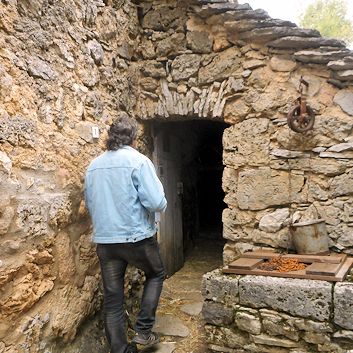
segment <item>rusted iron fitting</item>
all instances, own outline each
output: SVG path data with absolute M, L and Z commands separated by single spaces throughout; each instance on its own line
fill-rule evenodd
M 315 120 L 315 115 L 313 110 L 306 102 L 307 91 L 310 84 L 301 77 L 298 89 L 301 95 L 297 98 L 295 107 L 292 108 L 287 117 L 287 122 L 289 127 L 294 131 L 298 133 L 303 133 L 313 128 Z M 305 94 L 303 91 L 305 85 Z

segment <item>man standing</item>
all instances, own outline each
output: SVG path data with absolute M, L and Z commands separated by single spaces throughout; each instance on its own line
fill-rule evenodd
M 167 204 L 162 185 L 156 174 L 154 167 L 151 161 L 132 147 L 136 137 L 136 123 L 132 120 L 126 114 L 115 120 L 110 127 L 106 146 L 108 150 L 92 161 L 87 170 L 85 180 L 85 196 L 88 209 L 92 218 L 94 231 L 93 240 L 97 245 L 97 253 L 100 263 L 102 275 L 104 292 L 104 315 L 106 336 L 111 347 L 111 353 L 137 353 L 136 344 L 149 345 L 159 342 L 158 336 L 151 331 L 155 321 L 155 315 L 164 279 L 164 270 L 157 243 L 153 236 L 156 234 L 155 212 L 164 211 Z M 131 344 L 127 343 L 125 328 L 124 293 L 124 276 L 128 263 L 144 271 L 146 278 L 141 303 L 141 307 L 137 317 L 135 328 L 136 335 Z

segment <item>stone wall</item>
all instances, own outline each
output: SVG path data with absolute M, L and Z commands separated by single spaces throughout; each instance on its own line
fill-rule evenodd
M 307 353 L 324 352 L 347 353 L 353 351 L 353 332 L 352 313 L 353 283 L 339 283 L 335 284 L 323 281 L 278 278 L 274 277 L 252 276 L 226 276 L 217 270 L 204 275 L 202 288 L 204 300 L 203 313 L 206 323 L 207 338 L 210 349 L 214 352 L 241 353 L 255 352 L 266 353 Z
M 95 313 L 101 306 L 97 258 L 90 237 L 90 222 L 82 201 L 82 184 L 85 168 L 91 159 L 101 153 L 107 122 L 120 111 L 132 112 L 134 101 L 136 75 L 131 62 L 139 33 L 136 6 L 129 1 L 109 0 L 32 1 L 20 0 L 2 0 L 0 6 L 0 260 L 0 352 L 81 352 L 84 347 L 97 351 L 103 340 L 88 333 L 83 346 L 60 344 L 74 338 L 81 324 Z M 91 126 L 98 126 L 103 138 L 93 140 Z
M 241 253 L 258 246 L 285 248 L 289 246 L 287 226 L 293 216 L 297 219 L 324 217 L 327 223 L 332 249 L 351 254 L 353 250 L 352 231 L 353 202 L 352 195 L 353 156 L 352 55 L 340 41 L 320 37 L 317 31 L 300 29 L 290 22 L 272 19 L 263 11 L 223 0 L 177 1 L 140 1 L 137 5 L 121 0 L 72 0 L 61 2 L 49 0 L 2 0 L 0 8 L 0 161 L 0 352 L 75 352 L 77 345 L 65 346 L 64 342 L 74 339 L 82 323 L 100 308 L 98 265 L 90 238 L 90 224 L 82 199 L 82 180 L 87 163 L 103 150 L 106 126 L 120 110 L 133 114 L 143 122 L 155 119 L 167 121 L 201 119 L 227 122 L 229 126 L 224 135 L 224 174 L 223 183 L 228 207 L 224 212 L 225 264 Z M 309 104 L 317 114 L 314 129 L 306 134 L 293 133 L 286 124 L 286 115 L 298 96 L 297 89 L 301 75 L 309 82 Z M 330 341 L 350 337 L 352 328 L 335 321 L 341 328 L 328 333 Z M 150 135 L 141 124 L 140 149 L 150 153 Z M 266 335 L 275 335 L 277 328 L 266 329 L 256 324 L 260 333 L 258 345 L 267 345 Z M 255 306 L 244 316 L 259 318 L 264 316 L 262 307 L 240 302 L 241 308 Z M 99 140 L 92 137 L 92 127 L 98 127 L 101 134 Z M 304 320 L 302 331 L 317 332 Z M 344 294 L 351 289 L 343 284 L 335 287 Z M 274 324 L 285 317 L 271 312 Z M 299 339 L 303 346 L 318 338 Z M 132 288 L 140 276 L 134 276 L 127 289 Z M 284 308 L 274 305 L 271 310 L 282 312 Z M 318 350 L 326 341 L 313 343 Z M 297 342 L 280 331 L 279 335 Z M 99 338 L 88 336 L 97 343 Z M 295 317 L 299 313 L 287 313 Z
M 352 70 L 353 55 L 340 40 L 324 38 L 315 30 L 302 29 L 290 22 L 270 18 L 263 10 L 252 10 L 249 6 L 223 1 L 180 2 L 145 2 L 141 4 L 143 36 L 139 54 L 145 59 L 141 63 L 137 115 L 147 121 L 151 119 L 168 120 L 203 119 L 227 122 L 230 126 L 224 133 L 224 169 L 223 187 L 226 194 L 225 201 L 229 207 L 223 213 L 224 237 L 228 240 L 224 250 L 224 262 L 228 263 L 244 251 L 260 246 L 286 249 L 291 247 L 287 225 L 293 220 L 324 218 L 327 224 L 331 249 L 351 254 L 353 250 L 352 224 L 353 108 Z M 290 130 L 285 119 L 298 97 L 299 80 L 302 76 L 309 84 L 308 101 L 316 115 L 314 130 L 301 134 Z

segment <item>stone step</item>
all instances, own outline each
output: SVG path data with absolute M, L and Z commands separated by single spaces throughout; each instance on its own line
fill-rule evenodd
M 157 316 L 155 324 L 153 328 L 153 331 L 165 336 L 186 337 L 190 334 L 190 330 L 184 325 L 183 321 L 176 317 L 172 315 L 167 315 L 159 314 Z

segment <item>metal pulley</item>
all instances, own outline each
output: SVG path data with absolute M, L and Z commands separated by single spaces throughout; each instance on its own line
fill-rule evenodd
M 314 125 L 315 119 L 315 115 L 313 109 L 307 105 L 306 100 L 306 94 L 303 93 L 303 86 L 305 86 L 307 91 L 310 84 L 301 77 L 299 87 L 300 96 L 297 98 L 295 107 L 291 109 L 292 110 L 288 113 L 287 120 L 288 125 L 294 132 L 302 133 L 312 129 Z

